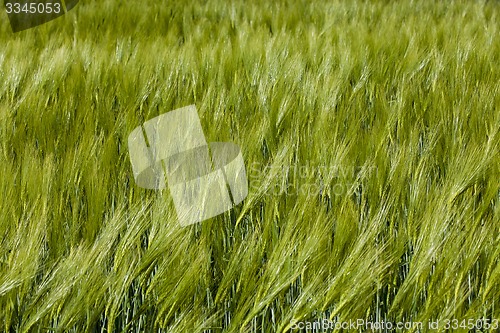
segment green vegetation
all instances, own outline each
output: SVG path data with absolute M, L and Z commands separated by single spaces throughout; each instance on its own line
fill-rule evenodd
M 321 319 L 388 321 L 500 318 L 500 3 L 496 1 L 243 1 L 84 1 L 63 17 L 39 27 L 13 34 L 3 11 L 0 32 L 0 332 L 88 331 L 119 332 L 278 332 L 290 330 L 291 322 Z M 134 184 L 126 140 L 130 131 L 152 117 L 189 104 L 197 105 L 207 141 L 232 141 L 242 148 L 251 187 L 245 202 L 227 214 L 181 229 L 168 191 L 143 190 Z

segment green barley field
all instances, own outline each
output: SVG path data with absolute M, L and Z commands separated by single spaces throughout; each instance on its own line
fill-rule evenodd
M 38 27 L 13 34 L 2 2 L 0 31 L 0 332 L 496 332 L 500 324 L 500 1 L 377 1 L 261 0 L 151 1 L 83 0 L 66 15 Z M 169 190 L 142 190 L 134 181 L 127 142 L 129 133 L 149 119 L 190 104 L 196 105 L 207 141 L 228 141 L 239 145 L 245 162 L 249 189 L 245 201 L 222 215 L 181 228 Z M 350 322 L 364 322 L 356 327 L 343 325 Z

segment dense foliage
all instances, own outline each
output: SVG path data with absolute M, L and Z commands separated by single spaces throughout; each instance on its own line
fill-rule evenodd
M 65 16 L 33 29 L 13 34 L 3 11 L 0 26 L 0 315 L 1 332 L 85 331 L 268 332 L 289 331 L 292 322 L 328 318 L 339 320 L 408 321 L 481 318 L 500 319 L 500 149 L 500 3 L 496 1 L 233 1 L 101 1 L 83 1 Z M 146 120 L 190 103 L 197 105 L 207 141 L 232 141 L 240 146 L 246 163 L 250 190 L 245 202 L 230 212 L 194 226 L 180 228 L 169 192 L 145 190 L 135 186 L 127 149 L 127 134 Z

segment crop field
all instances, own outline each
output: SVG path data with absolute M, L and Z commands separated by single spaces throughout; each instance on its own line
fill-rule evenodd
M 500 1 L 385 1 L 255 0 L 155 1 L 81 0 L 75 8 L 48 23 L 14 33 L 2 2 L 0 16 L 0 332 L 496 332 L 500 325 Z M 188 105 L 196 106 L 207 141 L 233 142 L 240 147 L 246 170 L 249 194 L 242 203 L 220 215 L 186 227 L 180 226 L 170 190 L 141 189 L 135 182 L 127 141 L 130 133 L 149 119 Z

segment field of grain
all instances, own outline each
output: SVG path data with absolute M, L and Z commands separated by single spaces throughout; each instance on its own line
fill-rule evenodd
M 31 29 L 13 34 L 5 12 L 0 12 L 0 247 L 0 332 L 314 332 L 305 323 L 326 319 L 336 323 L 354 320 L 397 323 L 441 321 L 439 331 L 445 331 L 446 320 L 472 320 L 493 332 L 500 310 L 500 1 L 340 1 L 266 0 L 142 1 L 83 0 L 63 17 Z M 180 228 L 169 190 L 143 190 L 134 183 L 127 145 L 128 134 L 147 120 L 190 103 L 196 105 L 207 140 L 234 142 L 241 148 L 248 174 L 249 192 L 244 202 L 225 214 L 189 227 Z M 419 327 L 375 332 L 417 332 Z M 458 326 L 447 331 L 469 332 L 470 327 Z

